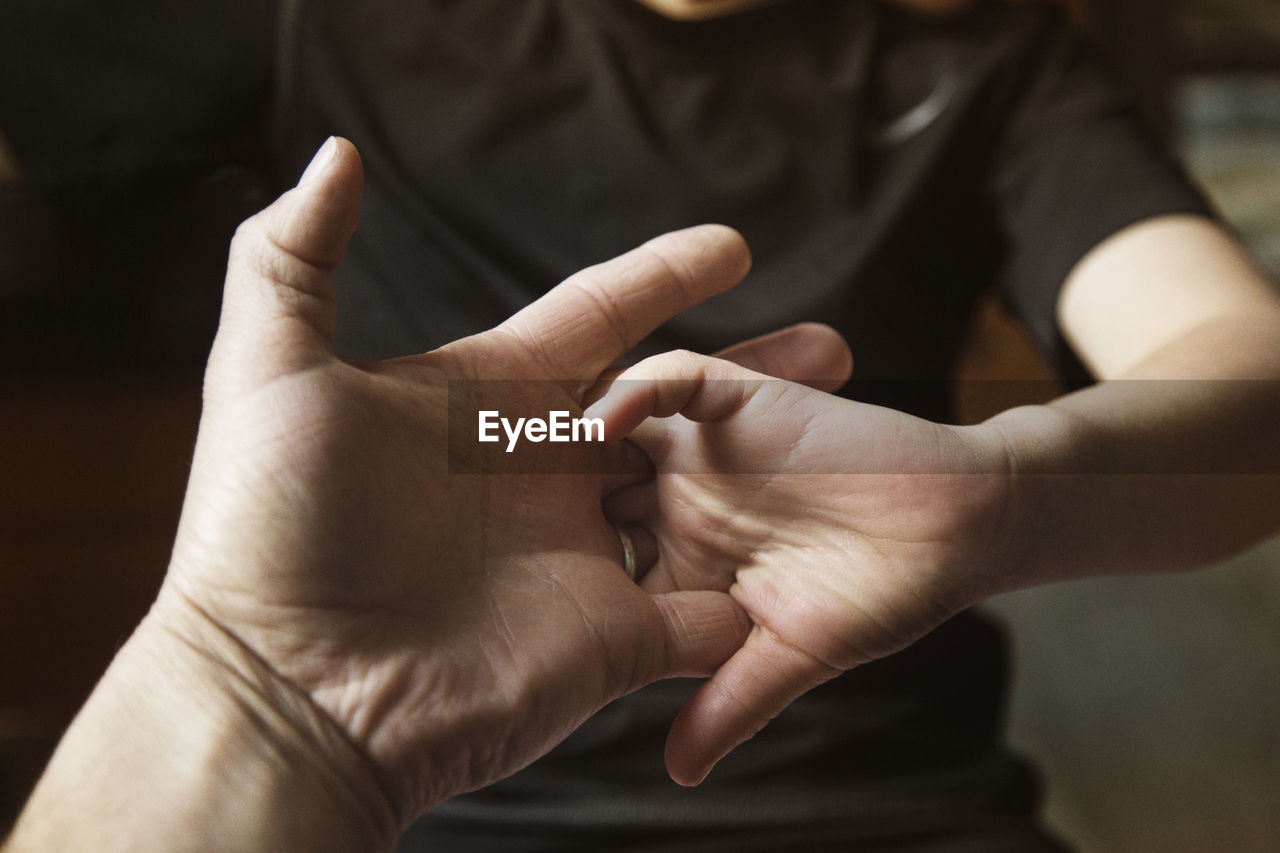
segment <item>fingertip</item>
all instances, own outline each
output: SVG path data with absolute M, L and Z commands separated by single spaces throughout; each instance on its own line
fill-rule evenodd
M 689 228 L 657 236 L 635 250 L 576 273 L 507 320 L 501 326 L 523 350 L 534 357 L 543 372 L 552 376 L 593 383 L 604 370 L 672 317 L 740 283 L 750 265 L 750 254 L 741 235 L 726 226 L 712 225 Z
M 606 441 L 614 441 L 625 437 L 626 433 L 619 424 L 619 411 L 625 401 L 618 393 L 614 393 L 611 388 L 605 390 L 602 396 L 587 405 L 583 412 L 583 418 L 588 421 L 601 420 L 604 424 L 604 437 Z
M 612 381 L 603 395 L 584 410 L 584 418 L 589 420 L 600 419 L 603 423 L 604 440 L 612 442 L 627 438 L 647 419 L 654 414 L 655 390 L 653 383 L 642 380 L 624 378 L 629 374 L 625 373 Z
M 333 136 L 321 146 L 296 186 L 240 225 L 231 242 L 219 329 L 209 364 L 211 386 L 228 389 L 248 387 L 286 372 L 303 369 L 332 356 L 332 338 L 336 324 L 337 300 L 332 274 L 340 264 L 360 217 L 362 170 L 359 156 L 351 142 Z
M 344 137 L 334 136 L 330 138 L 334 146 L 334 170 L 340 173 L 348 173 L 355 172 L 363 177 L 363 161 L 354 143 Z
M 833 328 L 822 323 L 803 322 L 742 342 L 716 353 L 716 357 L 764 375 L 794 382 L 825 391 L 837 390 L 846 383 L 852 374 L 853 364 L 852 351 L 843 336 Z
M 753 257 L 748 243 L 744 236 L 737 229 L 721 224 L 708 224 L 703 227 L 712 238 L 720 244 L 721 250 L 727 258 L 736 264 L 735 271 L 736 281 L 746 276 L 753 264 Z
M 360 219 L 363 184 L 363 167 L 359 153 L 351 141 L 332 135 L 319 149 L 300 179 L 294 191 L 288 194 L 291 209 L 287 218 L 278 228 L 277 239 L 286 250 L 305 262 L 331 272 L 340 264 L 348 242 Z
M 667 760 L 668 773 L 673 782 L 683 787 L 697 787 L 703 783 L 714 767 L 713 765 L 705 770 L 683 767 L 677 760 L 674 764 L 672 758 L 668 755 Z
M 741 232 L 730 226 L 718 223 L 708 223 L 700 226 L 694 226 L 695 230 L 700 229 L 711 239 L 716 241 L 722 245 L 724 251 L 737 257 L 742 265 L 743 274 L 752 267 L 753 259 L 749 244 Z
M 746 240 L 736 229 L 722 224 L 702 224 L 661 235 L 648 242 L 648 247 L 666 258 L 669 265 L 687 267 L 689 272 L 686 280 L 700 285 L 700 291 L 690 304 L 732 288 L 746 276 L 752 265 L 752 255 Z
M 668 765 L 668 773 L 673 782 L 683 787 L 697 787 L 701 785 L 709 774 L 710 770 L 704 773 L 698 773 L 696 772 L 686 775 L 678 768 L 673 768 Z
M 337 150 L 336 138 L 330 135 L 316 152 L 298 180 L 297 187 L 301 188 L 320 180 L 329 172 L 332 167 Z
M 808 322 L 800 325 L 813 350 L 814 386 L 826 390 L 833 391 L 844 385 L 852 377 L 854 362 L 852 350 L 844 336 L 831 326 L 822 323 Z
M 813 321 L 797 323 L 793 328 L 807 337 L 815 348 L 821 348 L 831 356 L 831 366 L 842 366 L 851 371 L 853 361 L 852 352 L 845 337 L 835 328 L 827 324 Z
M 330 178 L 350 173 L 354 169 L 362 170 L 361 159 L 353 143 L 343 137 L 329 136 L 319 148 L 297 182 L 297 188 L 305 188 L 319 184 Z
M 771 632 L 758 626 L 753 628 L 740 649 L 717 670 L 687 701 L 672 724 L 664 753 L 669 774 L 679 784 L 699 784 L 722 759 L 761 731 L 797 697 L 839 673 L 808 654 L 779 641 Z
M 673 782 L 684 787 L 695 787 L 703 783 L 717 764 L 729 751 L 724 751 L 714 755 L 704 752 L 700 753 L 697 740 L 691 735 L 686 706 L 677 717 L 668 735 L 664 750 L 664 759 L 669 775 Z

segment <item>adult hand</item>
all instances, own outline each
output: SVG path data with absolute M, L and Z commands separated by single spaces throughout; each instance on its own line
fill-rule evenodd
M 223 314 L 206 379 L 206 407 L 171 569 L 152 617 L 196 649 L 228 637 L 262 664 L 235 676 L 258 692 L 308 707 L 369 761 L 366 768 L 338 767 L 337 773 L 371 775 L 366 790 L 385 797 L 399 826 L 444 798 L 506 776 L 547 750 L 606 702 L 659 678 L 709 673 L 741 643 L 747 623 L 729 597 L 714 591 L 647 595 L 619 568 L 619 541 L 601 512 L 602 497 L 628 477 L 604 472 L 638 467 L 622 446 L 543 444 L 498 477 L 469 472 L 468 449 L 450 441 L 450 384 L 472 410 L 580 412 L 581 397 L 605 368 L 666 318 L 738 282 L 750 260 L 740 236 L 713 225 L 663 236 L 626 255 L 574 276 L 501 326 L 418 357 L 377 364 L 348 364 L 330 349 L 337 307 L 332 277 L 358 218 L 361 170 L 354 148 L 340 140 L 329 143 L 298 187 L 240 229 L 233 246 Z
M 965 607 L 994 592 L 1000 580 L 998 531 L 1008 482 L 1000 437 L 988 429 L 944 427 L 883 408 L 856 403 L 743 369 L 724 361 L 683 352 L 655 356 L 623 372 L 587 415 L 604 418 L 609 439 L 630 435 L 651 457 L 659 472 L 655 480 L 616 493 L 605 505 L 612 517 L 642 542 L 649 532 L 655 540 L 640 548 L 657 558 L 641 585 L 652 594 L 701 589 L 728 591 L 752 618 L 755 626 L 740 650 L 689 700 L 673 727 L 667 745 L 667 765 L 675 780 L 695 784 L 732 748 L 755 733 L 797 696 L 842 672 L 904 648 Z
M 709 226 L 663 236 L 622 257 L 574 276 L 498 328 L 421 356 L 378 364 L 349 364 L 331 351 L 337 304 L 332 277 L 359 216 L 361 164 L 351 144 L 335 139 L 320 152 L 298 186 L 240 229 L 233 243 L 222 317 L 206 376 L 205 405 L 187 497 L 168 575 L 153 609 L 119 653 L 63 740 L 4 849 L 204 850 L 219 849 L 340 850 L 387 848 L 410 819 L 441 800 L 509 774 L 547 750 L 606 702 L 659 678 L 710 673 L 740 646 L 750 626 L 741 610 L 721 591 L 646 594 L 620 570 L 620 541 L 601 511 L 605 494 L 649 471 L 647 459 L 631 445 L 540 443 L 517 455 L 478 442 L 476 414 L 581 413 L 581 402 L 609 365 L 666 318 L 736 283 L 750 263 L 743 240 L 727 228 Z M 740 362 L 823 383 L 848 360 L 847 348 L 829 329 L 801 325 L 727 351 Z

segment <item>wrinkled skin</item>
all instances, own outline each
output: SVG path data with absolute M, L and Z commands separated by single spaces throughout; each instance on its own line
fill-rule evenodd
M 447 796 L 504 777 L 547 750 L 603 704 L 657 678 L 710 672 L 740 644 L 747 623 L 723 592 L 649 595 L 623 576 L 617 537 L 601 513 L 602 497 L 645 469 L 639 452 L 624 445 L 541 445 L 501 475 L 479 475 L 448 455 L 449 380 L 542 380 L 474 385 L 475 404 L 499 410 L 581 410 L 582 395 L 606 367 L 662 320 L 738 281 L 750 262 L 740 236 L 714 225 L 668 235 L 610 263 L 577 275 L 500 327 L 421 356 L 377 364 L 349 364 L 331 352 L 336 302 L 331 276 L 359 217 L 360 165 L 353 147 L 339 140 L 321 153 L 301 185 L 240 229 L 233 246 L 223 316 L 206 378 L 206 407 L 170 573 L 153 615 L 195 648 L 210 631 L 243 647 L 261 665 L 233 675 L 260 695 L 308 705 L 366 757 L 376 783 L 400 824 Z

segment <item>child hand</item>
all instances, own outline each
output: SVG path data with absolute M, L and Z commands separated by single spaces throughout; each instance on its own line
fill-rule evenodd
M 999 589 L 1002 518 L 1008 483 L 1003 444 L 991 429 L 946 427 L 883 408 L 862 404 L 751 371 L 723 360 L 677 351 L 654 357 L 623 372 L 586 416 L 604 418 L 607 439 L 629 436 L 651 456 L 658 477 L 613 496 L 607 508 L 614 523 L 624 525 L 653 564 L 642 582 L 647 591 L 726 590 L 750 614 L 755 626 L 744 644 L 689 701 L 674 724 L 667 745 L 667 766 L 676 781 L 695 784 L 730 750 L 753 735 L 795 698 L 839 673 L 905 648 L 951 616 Z

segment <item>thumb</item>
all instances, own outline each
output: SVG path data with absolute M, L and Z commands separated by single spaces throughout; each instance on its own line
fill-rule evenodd
M 696 785 L 702 781 L 718 761 L 743 742 L 751 738 L 795 699 L 842 671 L 785 642 L 766 629 L 756 625 L 740 649 L 685 703 L 672 726 L 665 749 L 666 764 L 672 779 L 682 785 Z
M 610 646 L 610 673 L 620 677 L 609 687 L 614 696 L 624 695 L 655 681 L 675 677 L 704 677 L 712 674 L 742 647 L 751 629 L 751 623 L 745 612 L 726 593 L 710 591 L 682 591 L 649 596 L 652 606 L 645 621 L 619 620 L 614 624 L 627 625 L 626 629 L 605 633 Z
M 332 275 L 340 263 L 360 216 L 362 169 L 359 156 L 351 142 L 332 136 L 318 151 L 296 187 L 241 225 L 232 240 L 219 327 L 210 361 L 207 385 L 245 392 L 283 375 L 304 370 L 332 357 L 332 342 L 337 314 L 336 294 Z

